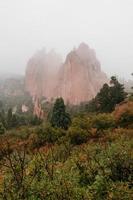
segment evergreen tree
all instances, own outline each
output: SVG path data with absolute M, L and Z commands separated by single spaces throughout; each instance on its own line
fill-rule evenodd
M 126 98 L 127 94 L 124 90 L 124 86 L 118 82 L 118 81 L 115 76 L 113 76 L 111 77 L 110 86 L 108 84 L 104 84 L 100 91 L 94 99 L 89 103 L 88 108 L 93 109 L 89 111 L 98 112 L 112 112 L 114 110 L 115 106 L 121 102 Z
M 3 108 L 0 112 L 0 122 L 4 125 L 2 126 L 7 127 L 6 115 L 4 110 Z
M 17 115 L 12 113 L 12 109 L 11 108 L 8 110 L 7 117 L 7 125 L 8 129 L 16 127 L 19 123 L 19 120 Z
M 17 115 L 15 114 L 12 115 L 11 124 L 12 129 L 13 128 L 18 126 L 19 124 L 19 119 Z
M 38 116 L 34 115 L 36 116 L 32 116 L 30 120 L 30 124 L 34 126 L 39 125 L 42 123 L 42 118 L 41 120 Z
M 69 125 L 71 124 L 71 120 L 70 116 L 66 111 L 66 106 L 65 106 L 63 98 L 57 98 L 54 105 L 52 113 L 51 119 L 50 121 L 52 126 L 55 127 L 63 128 L 64 129 L 68 129 Z
M 7 127 L 10 128 L 12 127 L 12 118 L 13 114 L 12 113 L 12 109 L 10 107 L 7 114 Z
M 110 107 L 110 111 L 113 111 L 116 105 L 123 101 L 124 101 L 124 100 L 127 96 L 127 94 L 124 90 L 124 85 L 119 83 L 117 79 L 115 78 L 117 77 L 112 76 L 111 79 L 110 83 L 113 85 L 110 87 L 110 103 L 109 101 Z
M 0 121 L 0 135 L 5 133 L 5 129 L 2 123 Z
M 97 103 L 99 111 L 102 112 L 106 112 L 110 111 L 110 102 L 109 104 L 111 95 L 110 92 L 110 86 L 109 88 L 108 84 L 104 84 L 102 88 L 98 94 L 96 98 L 98 103 Z
M 131 92 L 131 100 L 133 97 L 133 92 Z M 133 86 L 131 88 L 133 91 Z M 133 72 L 131 75 L 133 76 Z

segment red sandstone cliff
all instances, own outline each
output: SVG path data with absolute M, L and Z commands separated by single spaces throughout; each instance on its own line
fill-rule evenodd
M 57 74 L 57 73 L 62 61 L 60 56 L 56 54 L 53 50 L 48 53 L 45 52 L 45 50 L 40 50 L 42 51 L 37 52 L 29 61 L 27 65 L 26 72 L 26 89 L 30 94 L 31 96 L 35 97 L 35 96 L 39 98 L 39 97 L 43 96 L 49 99 L 49 98 L 53 97 L 53 89 L 55 85 Z
M 78 104 L 81 102 L 87 101 L 93 98 L 97 93 L 100 89 L 104 83 L 108 81 L 106 75 L 101 70 L 100 64 L 96 57 L 94 50 L 90 49 L 86 44 L 82 43 L 78 48 L 70 52 L 67 57 L 65 63 L 61 65 L 61 61 L 58 56 L 53 51 L 47 54 L 43 51 L 38 53 L 29 61 L 26 72 L 26 88 L 29 93 L 33 96 L 39 97 L 44 96 L 48 99 L 55 98 L 60 96 L 64 98 L 65 102 L 68 102 L 72 104 Z

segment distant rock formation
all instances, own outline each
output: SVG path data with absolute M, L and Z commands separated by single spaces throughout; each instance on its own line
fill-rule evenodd
M 29 111 L 28 105 L 27 107 L 25 104 L 22 104 L 21 109 L 22 113 L 25 113 Z
M 33 98 L 34 109 L 33 114 L 38 117 L 38 118 L 43 119 L 44 115 L 44 111 L 42 110 L 41 105 L 38 98 Z
M 45 96 L 43 97 L 49 98 L 53 97 L 53 89 L 55 85 L 57 74 L 58 70 L 61 65 L 62 61 L 60 56 L 55 53 L 54 50 L 53 50 L 48 53 L 43 49 L 44 50 L 39 51 L 29 60 L 26 71 L 26 89 L 30 94 L 31 96 L 41 98 L 39 97 Z
M 95 51 L 91 49 L 83 42 L 78 48 L 73 50 L 67 55 L 65 63 L 62 64 L 62 61 L 59 55 L 58 55 L 53 51 L 46 53 L 44 50 L 40 51 L 29 60 L 26 71 L 26 89 L 30 94 L 31 96 L 40 98 L 41 96 L 45 97 L 49 100 L 53 99 L 51 98 L 63 97 L 66 103 L 75 104 L 75 105 L 92 99 L 97 93 L 105 82 L 108 82 L 107 75 L 103 72 L 101 70 L 100 64 L 96 57 Z
M 106 76 L 101 70 L 99 61 L 96 58 L 95 52 L 86 45 L 86 44 L 82 43 L 79 47 L 78 49 L 74 50 L 68 54 L 68 55 L 65 62 L 61 68 L 59 74 L 59 79 L 57 89 L 58 87 L 58 95 L 63 97 L 64 98 L 66 102 L 68 102 L 72 104 L 79 104 L 80 102 L 84 102 L 89 100 L 96 96 L 97 93 L 105 82 L 107 82 L 107 78 Z
M 0 95 L 3 96 L 15 96 L 13 97 L 19 96 L 23 96 L 25 93 L 24 78 L 22 77 L 9 77 L 11 78 L 6 78 L 0 81 Z

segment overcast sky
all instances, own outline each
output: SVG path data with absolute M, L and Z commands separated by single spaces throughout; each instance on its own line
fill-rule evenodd
M 101 63 L 102 69 L 109 74 L 118 74 L 122 77 L 129 78 L 131 73 L 133 70 L 133 0 L 0 0 L 0 72 L 3 73 L 10 72 L 18 74 L 20 73 L 24 73 L 27 61 L 35 52 L 45 46 L 48 50 L 51 48 L 55 48 L 57 52 L 61 53 L 64 57 L 74 46 L 78 46 L 82 42 L 86 42 L 91 47 L 95 49 L 98 58 Z

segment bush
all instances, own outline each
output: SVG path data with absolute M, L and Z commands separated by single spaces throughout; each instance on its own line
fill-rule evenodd
M 29 149 L 29 145 L 27 145 L 24 153 L 22 148 L 19 152 L 14 149 L 14 154 L 9 148 L 8 151 L 3 151 L 2 159 L 0 163 L 4 172 L 4 180 L 1 185 L 0 199 L 13 199 L 17 200 L 24 199 L 44 199 L 48 200 L 49 199 L 53 200 L 62 199 L 68 200 L 73 199 L 80 200 L 84 199 L 95 200 L 93 199 L 102 200 L 120 199 L 127 200 L 132 199 L 133 191 L 133 156 L 132 152 L 133 146 L 133 138 L 129 138 L 126 132 L 124 136 L 124 129 L 117 134 L 117 132 L 112 133 L 117 137 L 113 141 L 106 140 L 106 142 L 94 140 L 83 145 L 79 146 L 74 146 L 67 141 L 68 137 L 62 137 L 66 132 L 63 132 L 62 129 L 51 129 L 51 126 L 48 124 L 43 127 L 37 128 L 34 134 L 38 143 L 38 135 L 42 131 L 43 134 L 51 133 L 58 136 L 56 141 L 61 141 L 53 145 L 47 145 L 45 148 L 37 149 L 32 153 Z M 85 129 L 78 127 L 79 128 L 73 127 L 69 128 L 68 133 L 72 134 L 70 139 L 75 138 L 73 144 L 77 144 L 88 140 L 89 131 L 88 134 Z M 45 134 L 40 136 L 44 138 L 44 145 L 46 141 L 52 142 L 50 141 L 48 136 L 46 140 Z M 79 133 L 79 137 L 77 136 L 74 138 L 73 135 Z M 3 138 L 2 145 L 5 137 L 6 136 L 0 137 Z M 88 136 L 84 139 L 85 134 Z
M 30 120 L 29 121 L 31 125 L 36 126 L 41 124 L 42 123 L 42 119 L 41 119 L 35 115 L 36 116 L 31 116 Z
M 78 145 L 82 144 L 83 143 L 87 142 L 89 135 L 86 131 L 78 127 L 71 127 L 68 132 L 68 135 L 70 139 L 71 144 Z
M 95 116 L 92 118 L 92 126 L 93 128 L 97 128 L 97 130 L 105 130 L 110 128 L 114 128 L 115 126 L 115 121 L 112 115 L 110 114 L 99 114 Z
M 37 137 L 36 136 L 35 144 L 33 144 L 37 147 L 39 147 L 46 144 L 47 143 L 51 143 L 51 144 L 55 143 L 58 139 L 64 135 L 65 135 L 65 131 L 61 129 L 52 127 L 50 124 L 46 124 L 44 127 L 42 126 L 36 129 L 36 133 Z
M 119 152 L 121 149 L 117 152 L 113 152 L 113 154 L 108 158 L 109 162 L 110 171 L 111 171 L 110 175 L 110 179 L 114 181 L 115 183 L 116 181 L 123 182 L 129 182 L 129 185 L 133 180 L 133 161 L 130 154 L 128 154 L 128 152 L 123 153 Z
M 114 128 L 115 126 L 115 121 L 112 115 L 110 114 L 100 114 L 96 115 L 90 116 L 85 116 L 79 117 L 81 116 L 76 117 L 73 119 L 71 127 L 69 129 L 68 134 L 70 138 L 71 143 L 74 144 L 80 144 L 84 143 L 90 138 L 100 137 L 99 136 L 100 134 L 104 132 L 103 131 L 108 129 L 110 128 Z
M 126 101 L 128 102 L 123 102 L 123 103 L 117 106 L 114 112 L 114 115 L 117 125 L 121 127 L 128 127 L 130 128 L 131 127 L 132 129 L 133 125 L 133 102 L 131 101 Z
M 118 125 L 121 127 L 133 127 L 133 112 L 131 111 L 127 111 L 123 113 L 122 113 L 118 121 Z
M 91 118 L 87 116 L 78 116 L 73 119 L 71 127 L 77 127 L 87 131 L 91 128 Z

